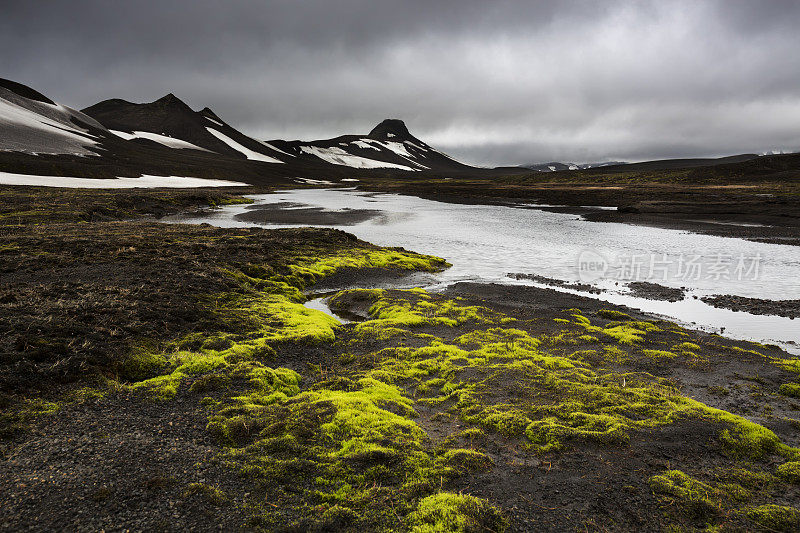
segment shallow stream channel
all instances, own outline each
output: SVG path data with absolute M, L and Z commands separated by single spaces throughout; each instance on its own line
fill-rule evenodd
M 416 278 L 415 285 L 435 292 L 460 281 L 538 286 L 603 300 L 663 316 L 685 326 L 737 338 L 776 344 L 792 353 L 800 354 L 800 319 L 715 308 L 700 299 L 714 295 L 728 295 L 769 300 L 800 300 L 800 247 L 625 224 L 585 221 L 579 216 L 531 206 L 505 206 L 452 204 L 403 195 L 365 192 L 352 189 L 300 189 L 253 196 L 254 204 L 225 206 L 214 211 L 170 217 L 165 222 L 206 223 L 221 227 L 284 227 L 315 226 L 339 228 L 376 245 L 396 247 L 443 257 L 454 266 L 442 273 Z M 656 299 L 637 290 L 637 282 L 666 293 L 675 288 L 669 299 Z M 307 305 L 330 313 L 323 298 L 314 297 Z

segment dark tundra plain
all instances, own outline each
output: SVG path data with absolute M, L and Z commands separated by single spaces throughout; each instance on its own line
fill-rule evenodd
M 0 530 L 57 530 L 476 531 L 798 531 L 800 525 L 800 362 L 778 348 L 698 332 L 624 308 L 543 288 L 458 283 L 439 293 L 395 288 L 415 273 L 447 269 L 446 259 L 374 246 L 341 231 L 322 229 L 222 229 L 204 225 L 161 224 L 155 218 L 185 210 L 241 202 L 256 189 L 93 191 L 5 187 L 0 192 L 0 434 Z M 512 177 L 488 186 L 445 180 L 363 182 L 364 187 L 468 201 L 498 201 L 559 195 L 558 205 L 614 205 L 622 199 L 567 200 L 567 193 Z M 797 188 L 789 181 L 748 197 L 772 207 L 786 234 L 750 235 L 755 239 L 797 238 Z M 302 304 L 324 290 L 331 310 L 353 320 L 345 323 Z M 706 189 L 722 202 L 746 189 Z M 650 203 L 627 210 L 643 216 Z M 673 183 L 664 190 L 693 189 Z

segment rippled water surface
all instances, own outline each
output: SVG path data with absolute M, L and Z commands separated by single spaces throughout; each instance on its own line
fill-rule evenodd
M 533 274 L 569 281 L 582 281 L 606 289 L 598 298 L 660 314 L 709 330 L 725 329 L 725 335 L 783 344 L 792 351 L 798 351 L 790 342 L 800 343 L 800 321 L 715 309 L 692 297 L 713 294 L 727 294 L 766 299 L 800 299 L 800 247 L 752 242 L 744 240 L 623 224 L 588 222 L 575 215 L 526 208 L 451 204 L 402 195 L 367 193 L 344 189 L 304 189 L 254 196 L 257 204 L 228 206 L 210 214 L 170 220 L 197 223 L 204 222 L 223 227 L 311 225 L 293 222 L 275 224 L 269 220 L 276 208 L 282 211 L 280 220 L 287 220 L 287 211 L 322 207 L 327 225 L 348 231 L 377 245 L 397 246 L 446 258 L 454 267 L 438 275 L 433 288 L 464 280 L 537 285 L 507 277 L 509 273 Z M 672 287 L 686 287 L 688 299 L 674 303 L 641 299 L 627 294 L 627 281 L 645 280 Z M 350 214 L 348 225 L 333 225 L 329 211 Z M 370 210 L 368 218 L 354 216 L 351 210 Z M 240 221 L 236 216 L 250 211 L 252 221 Z M 271 208 L 260 212 L 259 205 Z

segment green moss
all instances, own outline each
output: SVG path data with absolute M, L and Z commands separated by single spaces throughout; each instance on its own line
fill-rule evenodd
M 772 531 L 797 531 L 800 527 L 800 511 L 792 507 L 769 504 L 760 506 L 751 509 L 746 512 L 748 518 L 760 526 L 768 529 Z
M 442 459 L 446 465 L 456 468 L 463 471 L 474 471 L 485 470 L 491 467 L 493 462 L 486 454 L 474 450 L 466 449 L 450 449 L 445 452 Z
M 439 493 L 421 500 L 410 518 L 410 528 L 413 533 L 437 533 L 487 531 L 501 532 L 506 529 L 507 523 L 498 511 L 484 500 L 466 495 L 447 493 Z
M 38 417 L 52 414 L 58 411 L 61 406 L 57 403 L 40 398 L 26 398 L 11 406 L 4 406 L 0 413 L 0 438 L 8 438 L 13 436 L 14 434 L 27 428 L 29 423 Z
M 455 327 L 467 322 L 490 323 L 498 323 L 508 317 L 500 317 L 487 308 L 461 305 L 454 300 L 435 298 L 421 290 L 396 291 L 388 291 L 369 289 L 355 289 L 340 292 L 328 301 L 333 309 L 346 306 L 345 301 L 350 300 L 372 303 L 368 313 L 372 319 L 370 327 L 383 328 L 409 328 L 440 325 Z
M 769 485 L 773 480 L 773 476 L 766 472 L 756 472 L 743 468 L 737 467 L 735 468 L 726 468 L 717 476 L 720 481 L 724 483 L 735 483 L 747 489 L 754 490 L 760 490 Z
M 173 372 L 173 373 L 152 378 L 132 385 L 132 390 L 139 391 L 144 391 L 148 393 L 151 399 L 158 401 L 167 401 L 172 399 L 176 396 L 179 386 L 186 375 L 180 372 Z
M 225 356 L 187 352 L 177 352 L 167 361 L 171 372 L 132 384 L 130 389 L 138 391 L 146 391 L 152 399 L 159 401 L 168 401 L 175 397 L 179 387 L 186 377 L 209 372 L 225 366 L 226 364 Z
M 230 383 L 230 379 L 227 375 L 221 374 L 208 374 L 197 379 L 190 388 L 191 392 L 200 393 L 204 393 L 210 391 L 219 390 L 225 388 Z
M 659 328 L 652 324 L 647 322 L 630 322 L 621 324 L 611 323 L 600 332 L 615 339 L 621 344 L 626 344 L 630 345 L 642 342 L 645 336 L 648 331 L 659 331 Z
M 800 383 L 789 383 L 783 384 L 779 387 L 779 392 L 784 395 L 795 398 L 800 398 Z
M 153 352 L 143 347 L 135 349 L 116 369 L 117 373 L 121 379 L 129 381 L 140 381 L 158 375 L 168 366 L 168 362 L 166 358 L 163 354 Z
M 643 355 L 648 358 L 655 361 L 662 361 L 671 360 L 675 358 L 676 354 L 668 351 L 647 349 L 643 349 L 642 352 Z
M 652 476 L 649 481 L 651 489 L 656 493 L 673 497 L 687 508 L 691 514 L 698 516 L 705 516 L 720 513 L 720 492 L 716 489 L 707 484 L 695 479 L 679 470 L 670 470 L 658 475 Z
M 416 401 L 431 405 L 441 405 L 454 402 L 454 410 L 464 421 L 510 436 L 526 436 L 534 449 L 541 453 L 557 450 L 574 440 L 588 440 L 611 444 L 627 443 L 631 430 L 667 425 L 683 417 L 710 417 L 723 425 L 721 440 L 731 452 L 755 457 L 781 450 L 779 440 L 771 431 L 747 420 L 684 397 L 672 388 L 634 376 L 599 375 L 584 364 L 594 356 L 588 353 L 578 353 L 569 358 L 548 355 L 542 342 L 520 329 L 485 326 L 456 338 L 454 346 L 434 339 L 423 348 L 387 348 L 371 356 L 373 367 L 366 374 L 376 380 L 404 385 L 422 396 Z M 507 383 L 525 383 L 513 404 L 491 402 L 497 385 Z M 634 322 L 630 324 L 611 324 L 611 328 L 634 328 L 643 334 L 660 329 L 650 322 Z M 613 345 L 606 350 L 606 362 L 624 363 L 629 355 Z M 395 297 L 386 293 L 372 292 L 370 297 L 382 301 L 386 307 L 398 306 Z M 672 352 L 649 350 L 643 352 L 646 357 L 666 360 L 676 357 Z M 459 376 L 468 370 L 473 379 L 462 381 Z M 533 403 L 526 396 L 529 390 L 536 399 Z M 496 324 L 497 316 L 482 323 Z
M 673 348 L 674 351 L 681 352 L 687 352 L 693 354 L 698 352 L 702 349 L 698 344 L 690 342 L 684 342 L 682 343 L 676 344 Z
M 604 346 L 603 353 L 603 357 L 606 362 L 612 363 L 618 365 L 623 365 L 629 362 L 630 358 L 629 354 L 625 351 L 616 346 L 610 345 L 612 346 Z
M 632 317 L 624 313 L 614 310 L 603 309 L 596 312 L 596 315 L 599 317 L 611 320 L 632 320 Z
M 442 270 L 450 266 L 444 259 L 401 250 L 381 249 L 383 250 L 351 250 L 350 253 L 319 258 L 300 257 L 293 259 L 289 268 L 290 274 L 284 278 L 290 284 L 304 288 L 339 270 L 347 268 L 357 269 L 378 268 L 434 272 Z
M 183 497 L 188 497 L 198 495 L 202 497 L 207 502 L 217 506 L 226 505 L 230 503 L 230 498 L 221 490 L 215 487 L 202 483 L 190 483 L 183 492 Z
M 796 359 L 779 359 L 775 361 L 778 366 L 786 370 L 794 373 L 800 375 L 800 360 Z
M 776 475 L 781 478 L 792 483 L 800 484 L 800 461 L 790 461 L 779 466 L 776 471 Z
M 224 197 L 220 198 L 209 198 L 209 205 L 213 207 L 229 205 L 234 205 L 251 204 L 255 201 L 253 199 L 244 197 Z

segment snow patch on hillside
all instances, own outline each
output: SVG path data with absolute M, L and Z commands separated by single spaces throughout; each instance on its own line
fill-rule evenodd
M 281 153 L 291 157 L 296 157 L 296 155 L 292 154 L 280 149 L 269 143 L 264 141 L 257 141 L 266 147 L 270 149 Z
M 362 140 L 353 141 L 352 144 L 358 147 L 366 149 L 372 149 L 380 152 L 380 148 L 377 147 L 372 145 L 370 139 L 364 139 Z
M 183 140 L 164 135 L 143 131 L 134 131 L 133 133 L 129 133 L 117 130 L 108 130 L 113 134 L 126 140 L 141 139 L 145 139 L 150 140 L 171 148 L 178 149 L 191 149 L 209 152 L 211 151 Z
M 346 152 L 342 149 L 337 147 L 323 148 L 311 146 L 302 146 L 301 151 L 308 154 L 316 156 L 325 161 L 333 164 L 365 169 L 376 168 L 393 168 L 410 171 L 418 170 L 408 166 L 375 160 L 353 155 Z
M 65 115 L 61 121 L 40 114 L 4 99 L 0 98 L 0 150 L 33 153 L 66 154 L 94 154 L 86 148 L 99 144 L 87 134 L 69 122 L 67 111 L 63 111 Z M 54 110 L 61 111 L 65 108 L 39 103 L 42 108 L 46 105 Z
M 210 127 L 205 127 L 209 132 L 223 142 L 235 150 L 243 154 L 249 160 L 259 161 L 271 163 L 283 163 L 283 161 L 254 151 L 244 146 L 220 132 Z
M 42 186 L 49 187 L 98 189 L 102 188 L 117 189 L 140 188 L 155 188 L 159 187 L 172 188 L 219 187 L 236 186 L 247 186 L 247 184 L 238 182 L 197 178 L 191 177 L 143 175 L 137 178 L 122 177 L 111 179 L 100 179 L 53 176 L 43 176 L 0 172 L 0 184 L 7 185 Z

